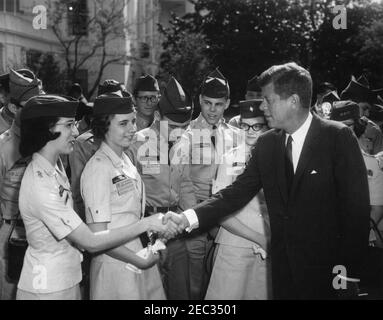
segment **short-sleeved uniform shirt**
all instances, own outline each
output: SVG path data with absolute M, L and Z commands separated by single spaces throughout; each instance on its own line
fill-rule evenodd
M 29 159 L 22 158 L 19 152 L 20 136 L 19 128 L 14 122 L 9 130 L 0 135 L 0 216 L 4 219 L 14 219 L 18 216 L 19 208 L 18 204 L 19 192 L 21 181 L 29 161 Z
M 223 118 L 217 125 L 214 133 L 213 126 L 208 123 L 200 113 L 199 117 L 191 122 L 188 128 L 176 146 L 175 151 L 177 154 L 181 154 L 181 163 L 190 163 L 190 176 L 192 180 L 197 201 L 205 200 L 211 196 L 212 192 L 212 185 L 213 181 L 216 177 L 218 167 L 222 162 L 222 158 L 224 154 L 240 144 L 244 141 L 244 133 L 242 134 L 241 130 L 225 123 Z M 213 143 L 212 136 L 215 136 L 215 143 Z
M 29 245 L 26 252 L 18 288 L 28 292 L 41 293 L 50 293 L 68 289 L 78 284 L 82 277 L 81 269 L 82 253 L 65 238 L 81 225 L 82 221 L 73 209 L 73 202 L 67 177 L 60 159 L 55 167 L 39 153 L 35 153 L 25 172 L 20 189 L 19 208 L 26 230 L 26 234 Z
M 142 217 L 144 200 L 143 197 L 144 191 L 142 182 L 137 170 L 124 152 L 121 159 L 106 143 L 102 142 L 100 147 L 84 168 L 81 178 L 81 193 L 84 200 L 86 217 L 86 223 L 108 223 L 108 229 L 113 229 L 128 225 L 136 222 Z M 142 247 L 140 240 L 137 238 L 125 244 L 128 248 L 134 251 L 139 251 Z M 114 262 L 116 260 L 106 255 L 97 258 Z
M 213 184 L 213 194 L 223 189 L 234 182 L 237 177 L 245 170 L 246 162 L 250 157 L 250 150 L 242 145 L 231 150 L 223 156 L 223 162 L 219 167 L 216 178 Z M 269 222 L 267 208 L 263 190 L 261 190 L 250 202 L 241 209 L 234 213 L 233 215 L 244 224 L 253 230 L 265 236 L 269 229 Z M 221 226 L 214 242 L 237 247 L 248 248 L 253 248 L 254 243 L 244 238 L 233 234 Z
M 383 205 L 383 152 L 381 152 L 376 155 L 370 155 L 362 151 L 363 158 L 367 169 L 367 173 L 369 186 L 370 200 L 370 204 L 373 205 L 379 206 Z
M 69 156 L 69 162 L 71 170 L 71 188 L 73 195 L 74 205 L 74 209 L 85 222 L 85 210 L 83 200 L 81 196 L 81 192 L 80 183 L 81 175 L 88 160 L 93 156 L 100 146 L 101 142 L 100 140 L 94 137 L 91 131 L 87 131 L 77 137 L 72 151 Z
M 196 203 L 193 185 L 190 178 L 190 166 L 187 164 L 172 164 L 171 160 L 175 150 L 169 145 L 169 141 L 175 142 L 176 137 L 165 137 L 160 127 L 160 121 L 155 121 L 150 127 L 137 132 L 135 140 L 130 146 L 127 152 L 135 164 L 140 174 L 145 185 L 146 195 L 146 202 L 148 206 L 157 207 L 167 207 L 178 206 L 183 210 L 193 207 Z M 150 140 L 145 140 L 147 136 Z
M 0 134 L 4 133 L 6 131 L 11 127 L 13 121 L 13 117 L 11 116 L 10 112 L 5 109 L 5 107 L 4 107 L 0 109 Z

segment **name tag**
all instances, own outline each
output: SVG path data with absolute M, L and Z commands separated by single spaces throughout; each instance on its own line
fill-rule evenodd
M 142 164 L 142 172 L 143 174 L 154 175 L 160 174 L 160 164 L 158 163 L 146 163 Z
M 139 158 L 139 162 L 142 163 L 149 163 L 158 162 L 160 160 L 160 156 L 159 155 L 157 156 L 143 156 Z
M 124 175 L 120 175 L 113 178 L 112 181 L 116 186 L 117 192 L 120 196 L 125 194 L 133 190 L 134 190 L 134 185 L 133 181 L 129 179 L 125 176 Z

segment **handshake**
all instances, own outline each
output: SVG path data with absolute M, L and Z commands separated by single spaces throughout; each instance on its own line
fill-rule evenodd
M 148 223 L 147 230 L 149 233 L 152 232 L 157 234 L 159 238 L 162 238 L 168 240 L 175 237 L 180 234 L 188 227 L 189 227 L 189 223 L 186 217 L 183 213 L 179 214 L 170 211 L 165 214 L 155 214 L 151 216 L 146 218 Z

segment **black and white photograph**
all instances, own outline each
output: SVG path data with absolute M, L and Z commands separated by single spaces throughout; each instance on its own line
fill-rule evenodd
M 306 300 L 383 300 L 383 0 L 0 0 L 0 300 L 135 300 L 135 311 L 145 317 L 229 316 L 237 317 L 244 313 L 244 301 Z

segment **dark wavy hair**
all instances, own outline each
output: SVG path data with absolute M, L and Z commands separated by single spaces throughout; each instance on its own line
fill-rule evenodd
M 301 101 L 301 106 L 304 108 L 309 108 L 311 104 L 312 92 L 312 79 L 310 74 L 307 70 L 293 62 L 292 62 L 281 65 L 274 65 L 262 73 L 258 79 L 258 86 L 263 87 L 270 83 L 274 83 L 274 90 L 281 98 L 285 99 L 294 94 L 298 95 Z
M 40 117 L 36 118 L 28 119 L 21 120 L 20 127 L 20 143 L 19 148 L 20 154 L 24 157 L 30 156 L 34 153 L 42 149 L 49 141 L 57 139 L 61 134 L 57 132 L 53 133 L 50 131 L 55 125 L 58 121 L 60 117 Z
M 110 125 L 111 120 L 114 116 L 114 114 L 108 114 L 104 115 L 94 115 L 91 122 L 91 129 L 95 138 L 102 140 L 104 140 L 107 132 Z

